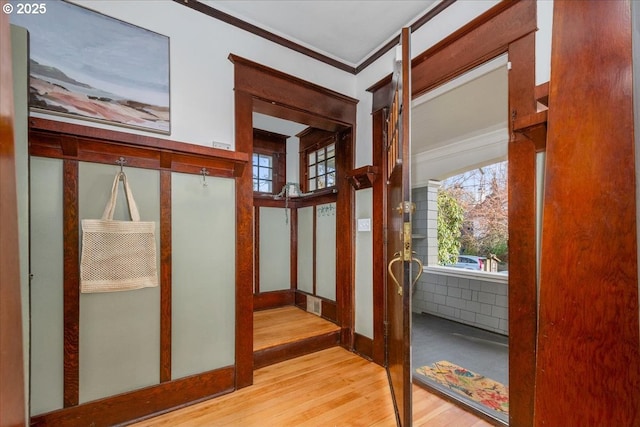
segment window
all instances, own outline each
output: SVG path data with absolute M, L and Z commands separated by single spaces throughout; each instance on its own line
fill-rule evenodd
M 277 194 L 281 190 L 285 183 L 286 159 L 286 144 L 287 136 L 257 129 L 254 129 L 254 145 L 252 157 L 252 163 L 253 189 L 254 193 Z
M 257 153 L 253 153 L 253 192 L 273 193 L 273 156 Z
M 335 142 L 325 147 L 319 149 L 308 154 L 308 178 L 307 183 L 309 191 L 317 190 L 335 186 Z
M 336 136 L 334 133 L 314 128 L 310 128 L 299 134 L 301 151 L 300 153 L 301 177 L 300 181 L 303 192 L 310 192 L 336 187 Z

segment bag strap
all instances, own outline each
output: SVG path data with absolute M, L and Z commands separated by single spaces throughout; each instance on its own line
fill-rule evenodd
M 115 177 L 113 182 L 110 200 L 108 201 L 102 216 L 102 220 L 112 220 L 115 212 L 118 190 L 118 183 L 121 178 L 124 188 L 130 216 L 132 221 L 136 222 L 140 221 L 140 217 L 138 209 L 129 186 L 125 172 L 118 172 Z

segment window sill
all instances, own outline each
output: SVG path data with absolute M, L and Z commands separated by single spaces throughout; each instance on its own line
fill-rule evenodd
M 492 282 L 508 284 L 508 274 L 490 272 L 486 272 L 449 267 L 437 266 L 424 266 L 423 272 L 464 278 L 475 279 Z

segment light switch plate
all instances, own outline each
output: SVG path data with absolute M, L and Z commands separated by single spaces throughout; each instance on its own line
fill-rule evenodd
M 368 218 L 357 219 L 357 230 L 360 231 L 371 231 L 371 220 L 372 219 Z

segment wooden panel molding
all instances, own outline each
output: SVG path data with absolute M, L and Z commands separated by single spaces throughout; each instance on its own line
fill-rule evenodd
M 70 159 L 90 162 L 114 164 L 121 155 L 127 159 L 127 166 L 155 169 L 169 169 L 179 172 L 199 174 L 200 168 L 207 167 L 211 176 L 236 177 L 241 175 L 248 161 L 248 155 L 242 152 L 223 150 L 152 137 L 83 126 L 40 118 L 30 118 L 29 138 L 30 154 L 38 156 Z
M 174 171 L 197 174 L 206 166 L 210 175 L 232 179 L 243 173 L 248 158 L 247 154 L 214 149 L 154 138 L 68 124 L 33 117 L 30 122 L 29 145 L 30 155 L 58 158 L 63 160 L 64 294 L 63 304 L 64 328 L 63 409 L 31 418 L 36 425 L 44 424 L 87 425 L 109 425 L 127 421 L 234 389 L 236 377 L 235 367 L 198 374 L 188 379 L 172 380 L 171 365 L 172 332 L 171 325 L 172 250 L 171 245 L 171 203 L 172 197 L 171 176 Z M 95 402 L 79 404 L 79 335 L 80 325 L 79 258 L 78 170 L 80 161 L 113 164 L 121 156 L 127 160 L 126 167 L 149 168 L 159 170 L 160 178 L 160 332 L 160 384 L 116 396 L 110 396 Z M 242 323 L 235 328 L 242 330 Z
M 94 427 L 118 425 L 153 415 L 194 402 L 228 393 L 233 391 L 235 371 L 232 366 L 197 375 L 172 381 L 107 398 L 86 403 L 76 406 L 32 417 L 30 426 L 58 426 L 62 425 L 72 427 L 96 426 Z

